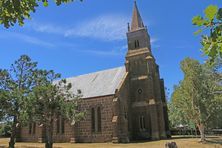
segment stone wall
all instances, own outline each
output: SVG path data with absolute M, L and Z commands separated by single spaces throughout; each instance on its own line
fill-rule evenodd
M 129 128 L 130 124 L 129 126 L 130 114 L 131 114 L 129 106 L 130 106 L 129 95 L 129 85 L 128 81 L 129 79 L 128 74 L 127 72 L 121 84 L 117 90 L 118 90 L 117 95 L 116 93 L 117 105 L 116 103 L 117 110 L 113 112 L 118 116 L 118 117 L 116 129 L 117 133 L 116 134 L 117 141 L 112 141 L 115 142 L 129 142 L 130 135 Z
M 39 138 L 41 138 L 42 134 L 42 127 L 40 125 L 36 124 L 35 133 L 29 133 L 29 126 L 24 126 L 20 128 L 20 135 L 18 135 L 19 137 L 19 141 L 30 142 L 38 142 Z
M 76 142 L 105 142 L 112 141 L 113 128 L 112 124 L 113 112 L 113 101 L 114 97 L 112 94 L 111 96 L 107 96 L 101 97 L 96 98 L 84 99 L 81 104 L 80 107 L 82 111 L 86 111 L 86 115 L 84 120 L 77 123 L 75 131 L 76 131 L 75 136 Z M 101 132 L 93 132 L 92 129 L 91 114 L 91 110 L 92 108 L 96 108 L 99 107 L 101 108 Z
M 80 105 L 80 110 L 85 111 L 86 113 L 85 119 L 79 122 L 74 126 L 71 125 L 69 121 L 65 121 L 65 124 L 64 133 L 60 132 L 57 132 L 57 127 L 56 129 L 57 124 L 55 120 L 54 124 L 53 137 L 54 142 L 69 142 L 73 140 L 74 139 L 73 143 L 74 142 L 105 142 L 112 141 L 113 127 L 112 128 L 113 108 L 113 100 L 114 96 L 112 94 L 111 96 L 107 96 L 94 98 L 84 99 L 83 100 Z M 35 133 L 29 133 L 29 126 L 25 126 L 21 128 L 19 141 L 32 142 L 43 142 L 44 140 L 44 128 L 41 126 L 36 124 Z M 98 105 L 101 109 L 101 132 L 92 132 L 91 113 L 91 108 L 94 107 L 98 107 Z

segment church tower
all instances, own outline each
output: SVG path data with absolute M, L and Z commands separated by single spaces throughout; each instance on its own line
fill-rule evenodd
M 138 9 L 136 2 L 135 1 L 131 25 L 131 27 L 129 23 L 128 26 L 127 38 L 128 44 L 128 51 L 126 57 L 126 64 L 125 62 L 126 70 L 129 75 L 129 103 L 130 108 L 129 125 L 129 130 L 131 134 L 131 139 L 150 139 L 154 140 L 163 138 L 167 138 L 168 128 L 168 119 L 167 114 L 164 113 L 166 109 L 166 104 L 164 92 L 163 80 L 160 79 L 159 72 L 159 66 L 156 64 L 154 56 L 152 55 L 150 39 L 147 28 L 144 24 L 141 16 Z

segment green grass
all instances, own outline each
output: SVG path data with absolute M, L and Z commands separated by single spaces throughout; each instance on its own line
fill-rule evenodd
M 132 148 L 164 148 L 166 142 L 176 142 L 178 147 L 179 148 L 222 148 L 222 137 L 218 137 L 214 136 L 216 137 L 209 137 L 207 138 L 207 142 L 203 144 L 198 142 L 199 140 L 199 138 L 182 137 L 173 137 L 172 139 L 166 140 L 154 141 L 146 142 L 142 142 L 123 144 L 103 143 L 87 143 L 80 144 L 62 143 L 55 143 L 54 146 L 56 148 L 102 148 L 112 148 L 110 147 L 119 148 L 125 148 L 123 147 Z M 16 144 L 16 148 L 43 148 L 45 144 L 41 143 L 29 143 L 19 142 L 17 143 Z M 7 147 L 9 139 L 7 138 L 1 138 L 0 141 L 0 148 L 4 148 Z

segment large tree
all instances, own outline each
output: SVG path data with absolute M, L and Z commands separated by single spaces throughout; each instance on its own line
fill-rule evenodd
M 38 7 L 42 2 L 44 6 L 48 6 L 48 0 L 0 0 L 0 24 L 3 24 L 6 28 L 10 28 L 8 27 L 12 26 L 18 22 L 21 27 L 24 23 L 24 20 L 28 18 L 29 19 L 31 18 L 30 15 L 31 12 L 35 12 L 37 7 Z M 76 1 L 74 0 L 55 0 L 56 5 L 58 6 L 62 4 L 62 3 L 66 3 Z M 83 0 L 79 0 L 81 1 Z
M 78 105 L 80 101 L 80 96 L 75 95 L 71 90 L 72 86 L 69 82 L 68 84 L 65 79 L 59 81 L 56 79 L 60 78 L 60 74 L 53 73 L 55 72 L 53 71 L 40 70 L 36 73 L 35 77 L 35 79 L 37 83 L 36 87 L 33 90 L 31 97 L 31 102 L 35 102 L 36 103 L 32 104 L 34 106 L 32 112 L 33 112 L 33 116 L 32 121 L 36 122 L 43 125 L 44 126 L 46 130 L 45 135 L 46 138 L 45 143 L 45 147 L 48 148 L 52 148 L 53 144 L 53 133 L 54 125 L 53 123 L 57 120 L 61 119 L 61 118 L 67 121 L 71 124 L 74 124 L 82 118 L 84 117 L 84 112 L 80 112 L 78 109 Z
M 28 105 L 28 97 L 34 85 L 34 80 L 33 78 L 37 63 L 32 61 L 28 56 L 24 55 L 22 55 L 19 59 L 14 62 L 9 70 L 5 69 L 0 69 L 0 105 L 1 117 L 6 119 L 7 120 L 12 120 L 12 131 L 9 144 L 9 147 L 12 148 L 14 147 L 16 135 L 16 131 L 19 124 L 20 124 L 27 119 L 29 115 L 27 111 L 29 110 Z
M 194 17 L 192 21 L 194 25 L 198 26 L 200 29 L 194 34 L 198 34 L 202 32 L 203 32 L 202 37 L 201 43 L 202 45 L 202 50 L 205 55 L 209 56 L 209 61 L 210 59 L 211 63 L 215 62 L 215 60 L 220 59 L 221 61 L 222 57 L 222 8 L 219 8 L 215 5 L 211 5 L 207 7 L 204 12 L 205 16 L 203 17 L 199 15 Z
M 41 124 L 46 128 L 45 132 L 46 142 L 46 148 L 52 148 L 53 143 L 52 139 L 53 133 L 53 123 L 59 116 L 65 119 L 71 123 L 69 124 L 73 124 L 79 120 L 84 117 L 84 112 L 80 112 L 78 109 L 78 105 L 80 101 L 80 96 L 77 96 L 70 91 L 72 87 L 71 83 L 66 83 L 66 80 L 58 80 L 61 76 L 60 74 L 54 73 L 54 71 L 41 70 L 37 69 L 37 63 L 32 61 L 29 56 L 23 55 L 18 59 L 14 63 L 9 70 L 5 69 L 0 69 L 0 119 L 6 121 L 12 121 L 11 134 L 9 145 L 10 148 L 14 148 L 16 137 L 18 136 L 16 132 L 19 126 L 24 126 L 28 123 L 35 122 Z
M 182 122 L 181 124 L 185 123 L 186 124 L 195 124 L 198 128 L 200 132 L 201 136 L 201 141 L 205 141 L 205 130 L 218 116 L 222 111 L 222 94 L 217 92 L 222 92 L 222 87 L 219 82 L 221 81 L 221 76 L 215 68 L 206 64 L 201 64 L 197 61 L 189 58 L 187 58 L 181 62 L 181 68 L 184 73 L 184 79 L 180 83 L 175 89 L 172 96 L 171 104 L 170 113 L 174 120 L 178 120 Z

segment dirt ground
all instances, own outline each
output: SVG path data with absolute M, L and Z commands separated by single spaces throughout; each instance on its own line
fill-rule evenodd
M 76 144 L 66 143 L 55 143 L 53 146 L 56 148 L 102 148 L 112 148 L 110 147 L 119 148 L 125 148 L 123 147 L 132 148 L 164 148 L 166 142 L 176 142 L 178 147 L 179 148 L 222 148 L 222 137 L 215 136 L 215 137 L 212 136 L 207 138 L 207 142 L 203 144 L 198 142 L 199 140 L 199 138 L 184 137 L 173 137 L 172 139 L 166 140 L 155 141 L 145 142 L 140 142 L 124 144 L 103 143 L 80 143 Z M 29 143 L 19 142 L 17 143 L 16 144 L 16 148 L 43 148 L 45 144 L 41 143 Z M 8 144 L 9 139 L 7 138 L 0 138 L 0 148 L 6 148 Z

